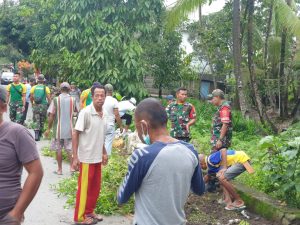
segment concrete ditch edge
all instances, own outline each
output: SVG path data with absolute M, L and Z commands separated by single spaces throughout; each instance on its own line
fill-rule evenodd
M 281 205 L 275 200 L 266 194 L 236 182 L 234 182 L 234 185 L 244 201 L 248 209 L 262 216 L 279 224 L 286 225 L 300 225 L 300 209 L 289 208 Z

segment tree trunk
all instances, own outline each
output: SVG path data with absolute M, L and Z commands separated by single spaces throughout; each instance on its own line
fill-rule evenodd
M 199 23 L 201 27 L 202 24 L 202 4 L 200 4 L 198 9 L 199 17 Z
M 269 40 L 271 29 L 273 13 L 273 10 L 274 0 L 272 0 L 271 4 L 270 5 L 268 19 L 266 33 L 265 41 L 264 46 L 264 56 L 263 61 L 265 76 L 265 78 L 270 79 L 267 62 L 268 62 L 268 48 Z M 271 90 L 272 86 L 271 88 L 267 86 L 267 82 L 265 82 L 265 84 L 267 88 L 267 92 L 268 100 L 270 104 L 273 111 L 274 111 L 276 107 L 276 103 L 272 94 Z
M 250 81 L 252 92 L 254 95 L 254 99 L 258 114 L 259 114 L 260 120 L 262 124 L 266 125 L 266 121 L 269 124 L 274 132 L 277 132 L 277 128 L 274 125 L 269 119 L 263 104 L 262 103 L 257 84 L 256 78 L 255 67 L 253 59 L 254 50 L 253 47 L 253 27 L 254 7 L 254 0 L 248 0 L 248 11 L 249 9 L 248 18 L 248 27 L 247 25 L 248 30 L 247 34 L 248 58 L 248 65 L 250 76 Z
M 243 85 L 241 71 L 241 50 L 240 41 L 241 43 L 240 36 L 241 32 L 240 31 L 240 0 L 234 0 L 233 3 L 233 30 L 232 28 L 233 34 L 233 53 L 234 69 L 234 73 L 236 80 L 236 86 L 237 94 L 239 101 L 240 108 L 243 116 L 246 116 L 248 112 L 248 109 L 245 96 L 243 89 Z
M 160 83 L 159 88 L 159 93 L 158 91 L 159 98 L 162 98 L 162 85 Z
M 288 32 L 287 28 L 283 28 L 282 34 L 281 37 L 281 45 L 280 64 L 279 78 L 280 86 L 280 116 L 283 117 L 287 117 L 288 115 L 288 77 L 286 73 L 285 72 L 285 66 L 286 50 L 287 32 Z M 287 5 L 290 6 L 291 6 L 291 0 L 287 0 Z

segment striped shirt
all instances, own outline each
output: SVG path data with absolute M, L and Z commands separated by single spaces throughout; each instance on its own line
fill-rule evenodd
M 53 128 L 53 134 L 55 139 L 72 139 L 73 122 L 72 122 L 74 111 L 77 111 L 76 102 L 75 104 L 75 99 L 68 94 L 64 93 L 63 93 L 56 97 L 54 98 L 49 107 L 48 112 L 55 115 L 55 118 Z

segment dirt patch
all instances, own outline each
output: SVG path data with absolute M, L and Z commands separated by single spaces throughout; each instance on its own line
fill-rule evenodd
M 246 214 L 251 218 L 247 220 L 247 218 L 241 214 L 241 211 L 228 211 L 223 208 L 225 207 L 217 203 L 221 195 L 218 193 L 207 193 L 203 196 L 198 196 L 191 194 L 189 198 L 185 207 L 185 210 L 188 222 L 187 225 L 220 225 L 239 224 L 243 221 L 248 223 L 242 223 L 240 224 L 255 225 L 278 225 L 272 221 L 267 220 L 258 215 L 252 213 L 246 210 L 245 209 Z

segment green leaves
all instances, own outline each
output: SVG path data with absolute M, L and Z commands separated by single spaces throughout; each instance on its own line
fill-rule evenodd
M 259 143 L 259 147 L 262 149 L 268 149 L 274 147 L 274 136 L 267 136 L 263 138 L 262 138 Z

